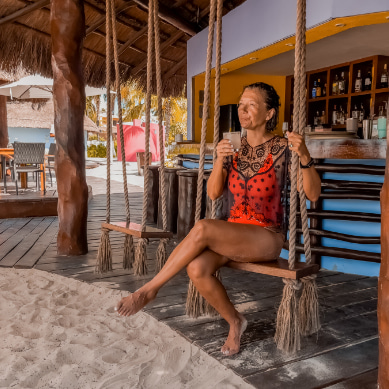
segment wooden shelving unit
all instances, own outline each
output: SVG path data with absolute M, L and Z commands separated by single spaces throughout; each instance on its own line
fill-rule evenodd
M 378 110 L 380 105 L 384 105 L 384 101 L 388 101 L 389 95 L 389 88 L 380 88 L 380 81 L 385 63 L 389 65 L 389 57 L 377 55 L 370 57 L 364 58 L 354 61 L 340 64 L 307 72 L 307 124 L 313 124 L 313 117 L 318 110 L 320 114 L 325 110 L 325 122 L 331 124 L 332 112 L 336 104 L 338 110 L 340 105 L 350 118 L 355 104 L 359 110 L 361 103 L 363 105 L 366 117 L 373 113 L 378 116 Z M 291 119 L 293 112 L 293 93 L 294 81 L 293 76 L 288 76 L 286 80 L 285 121 L 292 123 Z M 355 92 L 354 88 L 358 70 L 361 70 L 363 83 L 369 70 L 371 71 L 372 79 L 371 90 Z M 332 84 L 336 76 L 340 77 L 343 71 L 346 82 L 346 93 L 339 95 L 332 95 Z M 326 83 L 326 95 L 313 99 L 311 94 L 314 82 L 321 79 L 322 88 Z M 342 125 L 333 126 L 334 129 L 341 129 L 346 127 L 346 124 Z

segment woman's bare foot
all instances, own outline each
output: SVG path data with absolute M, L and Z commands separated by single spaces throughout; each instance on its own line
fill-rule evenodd
M 247 327 L 247 321 L 243 315 L 239 314 L 238 320 L 232 325 L 230 327 L 229 333 L 226 341 L 224 345 L 222 346 L 221 351 L 224 355 L 230 356 L 235 354 L 239 352 L 240 348 L 240 340 L 243 333 Z
M 156 297 L 155 293 L 141 291 L 143 290 L 141 288 L 133 293 L 121 299 L 116 308 L 118 314 L 122 316 L 130 316 L 135 314 Z

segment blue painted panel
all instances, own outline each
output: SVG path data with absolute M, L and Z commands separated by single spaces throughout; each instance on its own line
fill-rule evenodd
M 381 246 L 378 244 L 360 244 L 347 242 L 340 240 L 333 239 L 327 238 L 322 238 L 322 246 L 331 247 L 343 248 L 348 249 L 376 253 L 380 253 L 381 251 Z
M 329 270 L 355 274 L 359 275 L 372 276 L 378 277 L 379 273 L 380 265 L 379 263 L 375 263 L 363 261 L 358 261 L 338 258 L 323 256 L 322 259 L 322 267 Z
M 356 174 L 352 173 L 345 175 L 347 174 L 341 173 L 324 173 L 322 177 L 323 179 L 340 180 L 349 181 L 370 182 L 376 182 L 383 183 L 384 179 L 384 176 L 377 176 L 365 174 Z
M 381 227 L 380 223 L 366 222 L 344 221 L 337 220 L 331 219 L 326 219 L 322 221 L 322 226 L 324 230 L 325 230 L 353 235 L 362 236 L 380 236 L 381 232 Z
M 187 161 L 183 161 L 183 167 L 190 169 L 197 169 L 199 168 L 199 164 L 195 162 Z M 213 166 L 212 164 L 206 164 L 205 162 L 204 166 L 204 170 L 210 170 L 214 167 Z
M 323 210 L 327 210 L 351 212 L 364 212 L 371 213 L 380 214 L 380 204 L 378 201 L 349 199 L 345 200 L 325 199 L 323 202 Z

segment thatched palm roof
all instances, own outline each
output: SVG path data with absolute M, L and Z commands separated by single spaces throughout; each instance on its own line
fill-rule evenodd
M 53 101 L 50 100 L 43 104 L 27 102 L 25 102 L 20 101 L 11 102 L 7 103 L 7 115 L 8 127 L 37 128 L 41 128 L 50 129 L 54 121 L 54 110 Z M 84 116 L 84 130 L 90 132 L 100 132 L 100 130 L 90 118 Z
M 48 77 L 52 77 L 51 65 L 50 0 L 0 0 L 0 69 L 12 72 L 21 65 L 30 73 L 38 73 Z M 189 38 L 208 26 L 209 0 L 159 0 L 161 43 L 161 60 L 165 95 L 181 93 L 186 82 L 186 43 Z M 147 41 L 147 8 L 148 0 L 115 0 L 115 7 L 117 14 L 117 30 L 120 56 L 119 57 L 122 80 L 127 80 L 132 77 L 140 79 L 143 84 L 145 80 Z M 84 0 L 86 27 L 83 57 L 85 80 L 88 85 L 102 87 L 105 83 L 105 0 Z M 224 0 L 223 14 L 225 14 L 246 0 Z

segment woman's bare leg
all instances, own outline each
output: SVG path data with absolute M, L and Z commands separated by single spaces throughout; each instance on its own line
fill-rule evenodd
M 200 220 L 193 228 L 188 235 L 175 249 L 160 272 L 151 280 L 134 293 L 122 299 L 117 306 L 117 310 L 120 315 L 127 316 L 135 314 L 149 302 L 155 298 L 160 288 L 175 275 L 201 254 L 204 250 L 208 249 L 220 255 L 236 261 L 247 262 L 252 262 L 272 260 L 278 256 L 281 250 L 283 241 L 281 236 L 258 226 L 234 223 L 218 220 Z
M 205 250 L 187 266 L 187 271 L 189 276 L 199 292 L 219 313 L 228 323 L 230 327 L 229 334 L 225 343 L 221 349 L 222 353 L 226 355 L 232 355 L 238 353 L 240 348 L 240 339 L 242 334 L 246 328 L 247 322 L 243 315 L 239 313 L 231 302 L 222 283 L 214 276 L 215 272 L 229 261 L 229 259 L 208 249 Z

